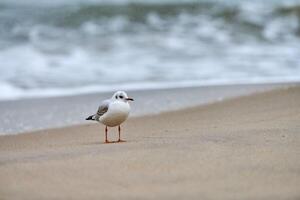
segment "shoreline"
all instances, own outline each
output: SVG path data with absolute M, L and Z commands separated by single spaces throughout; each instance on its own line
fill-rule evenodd
M 299 199 L 300 195 L 298 187 L 300 183 L 300 162 L 299 158 L 300 145 L 299 125 L 300 115 L 300 86 L 293 86 L 259 93 L 177 111 L 171 111 L 156 115 L 131 118 L 124 125 L 123 139 L 128 141 L 124 143 L 104 144 L 103 126 L 94 123 L 54 129 L 49 129 L 25 134 L 5 136 L 0 136 L 0 199 L 144 199 L 261 199 Z M 109 132 L 110 141 L 116 139 L 117 131 L 112 128 Z
M 0 102 L 0 118 L 5 119 L 0 122 L 0 135 L 20 134 L 32 131 L 76 125 L 77 124 L 86 124 L 85 117 L 95 111 L 102 100 L 111 97 L 111 92 L 97 93 L 71 96 L 42 98 L 7 101 Z M 225 85 L 202 86 L 181 88 L 157 89 L 138 90 L 128 91 L 129 95 L 134 97 L 136 100 L 132 105 L 132 111 L 131 116 L 142 116 L 183 109 L 194 106 L 203 105 L 214 102 L 237 97 L 270 90 L 282 87 L 287 87 L 300 84 L 292 82 L 292 83 L 253 84 Z

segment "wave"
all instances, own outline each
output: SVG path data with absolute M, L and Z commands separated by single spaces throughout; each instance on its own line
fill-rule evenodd
M 299 38 L 300 27 L 298 22 L 300 21 L 300 0 L 297 4 L 293 1 L 278 1 L 282 3 L 261 2 L 255 1 L 251 3 L 243 1 L 230 1 L 226 2 L 212 1 L 194 1 L 181 3 L 176 1 L 171 1 L 167 3 L 156 3 L 150 0 L 151 3 L 132 2 L 128 1 L 124 4 L 92 3 L 71 4 L 67 6 L 42 7 L 21 5 L 17 6 L 5 5 L 0 3 L 1 20 L 0 25 L 0 39 L 20 42 L 29 40 L 34 28 L 39 27 L 43 27 L 57 29 L 68 32 L 73 31 L 73 32 L 80 31 L 82 27 L 89 23 L 95 24 L 104 32 L 108 35 L 113 31 L 121 32 L 132 32 L 144 30 L 157 31 L 161 31 L 175 25 L 184 25 L 188 26 L 199 25 L 202 18 L 212 23 L 217 22 L 221 23 L 219 29 L 227 27 L 233 32 L 249 35 L 253 35 L 259 38 L 266 39 L 271 39 L 263 33 L 275 25 L 277 29 L 285 29 L 288 25 L 288 30 L 282 35 L 287 34 Z M 153 24 L 154 20 L 160 20 L 161 24 Z M 186 19 L 185 24 L 177 20 L 182 20 L 182 16 Z M 119 24 L 114 23 L 119 19 Z M 289 4 L 286 2 L 294 2 Z
M 32 0 L 20 3 L 22 1 L 0 1 L 0 88 L 4 91 L 0 95 L 0 99 L 19 98 L 27 96 L 76 93 L 93 88 L 99 90 L 125 86 L 129 88 L 137 86 L 144 87 L 148 85 L 183 85 L 187 82 L 195 84 L 222 83 L 234 83 L 241 81 L 300 80 L 300 63 L 299 59 L 300 51 L 300 1 L 291 0 L 283 1 L 210 1 L 146 1 L 98 1 L 76 1 L 62 0 L 50 1 L 51 5 Z

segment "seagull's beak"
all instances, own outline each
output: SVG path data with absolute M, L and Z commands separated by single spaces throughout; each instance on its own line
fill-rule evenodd
M 125 99 L 128 101 L 134 101 L 134 99 L 133 98 L 129 98 L 129 97 Z

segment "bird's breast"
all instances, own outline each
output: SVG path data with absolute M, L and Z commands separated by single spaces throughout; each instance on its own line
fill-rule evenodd
M 130 108 L 129 104 L 124 102 L 118 102 L 114 103 L 111 103 L 108 110 L 104 115 L 100 117 L 100 122 L 101 122 L 106 125 L 111 127 L 120 125 L 122 123 L 126 120 L 129 114 Z

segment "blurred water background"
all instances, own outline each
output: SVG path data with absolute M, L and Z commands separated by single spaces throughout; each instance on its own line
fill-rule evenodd
M 199 1 L 167 0 L 162 1 L 156 0 L 133 1 L 129 0 L 110 1 L 96 0 L 53 0 L 49 1 L 31 0 L 0 0 L 0 100 L 34 97 L 73 94 L 120 89 L 131 89 L 156 88 L 220 84 L 279 82 L 300 81 L 300 0 L 229 0 L 225 1 L 203 0 Z

